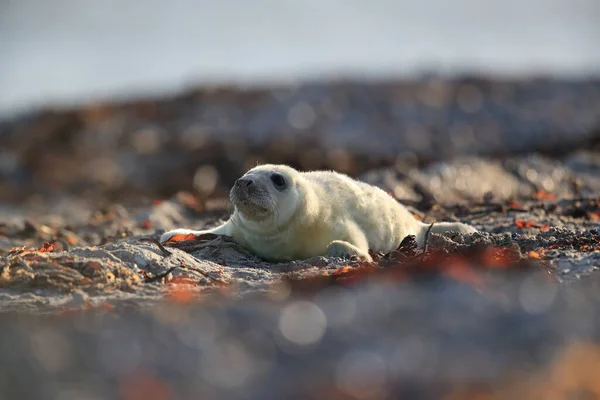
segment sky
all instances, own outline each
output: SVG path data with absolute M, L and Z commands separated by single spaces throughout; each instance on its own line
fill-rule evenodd
M 91 101 L 171 93 L 194 87 L 219 83 L 252 85 L 315 79 L 347 78 L 368 79 L 411 76 L 426 71 L 446 74 L 476 72 L 506 75 L 543 74 L 571 77 L 600 73 L 600 0 L 418 0 L 170 0 L 0 0 L 0 118 L 44 106 L 66 106 Z

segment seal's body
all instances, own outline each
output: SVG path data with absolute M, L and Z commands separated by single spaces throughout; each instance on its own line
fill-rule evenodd
M 252 169 L 236 182 L 229 195 L 235 209 L 230 219 L 222 225 L 213 229 L 202 231 L 179 229 L 161 235 L 161 243 L 176 234 L 201 234 L 210 233 L 230 236 L 243 247 L 268 260 L 283 261 L 302 259 L 323 255 L 345 257 L 356 256 L 361 259 L 371 261 L 369 250 L 385 253 L 395 250 L 407 235 L 415 235 L 418 244 L 422 246 L 429 225 L 416 220 L 408 210 L 380 188 L 355 180 L 345 175 L 330 171 L 299 172 L 285 165 L 262 165 Z M 451 231 L 471 234 L 476 229 L 461 223 L 436 223 L 431 230 L 435 234 Z

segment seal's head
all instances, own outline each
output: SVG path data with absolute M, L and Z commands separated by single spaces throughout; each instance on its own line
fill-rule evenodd
M 230 200 L 244 219 L 256 222 L 268 221 L 277 225 L 283 224 L 294 214 L 300 203 L 299 188 L 300 173 L 289 166 L 268 164 L 253 168 L 236 181 L 230 192 Z

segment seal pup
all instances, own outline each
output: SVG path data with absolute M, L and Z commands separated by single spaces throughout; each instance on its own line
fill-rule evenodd
M 200 231 L 185 229 L 176 229 L 163 234 L 159 240 L 164 243 L 176 234 L 197 235 L 210 233 L 229 236 L 241 246 L 270 261 L 290 261 L 324 255 L 349 258 L 355 256 L 363 260 L 372 261 L 369 251 L 388 253 L 396 249 L 406 236 L 415 234 L 418 245 L 423 245 L 429 225 L 417 220 L 404 206 L 380 188 L 353 179 L 346 175 L 330 171 L 300 172 L 286 165 L 265 164 L 253 168 L 236 181 L 230 192 L 230 199 L 234 206 L 234 211 L 229 220 L 216 228 Z M 433 225 L 430 232 L 441 233 L 456 231 L 464 234 L 476 232 L 475 228 L 462 223 L 439 222 Z

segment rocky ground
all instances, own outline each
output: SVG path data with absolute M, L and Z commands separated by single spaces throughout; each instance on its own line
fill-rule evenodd
M 210 227 L 226 219 L 225 201 L 215 201 L 210 211 L 193 194 L 183 193 L 145 208 L 131 209 L 118 205 L 91 212 L 39 216 L 16 212 L 5 214 L 1 227 L 0 306 L 3 312 L 2 353 L 5 377 L 0 386 L 13 397 L 110 398 L 120 394 L 130 399 L 150 392 L 156 398 L 186 398 L 190 396 L 268 398 L 295 397 L 386 398 L 395 393 L 433 398 L 447 392 L 465 399 L 483 394 L 502 397 L 568 392 L 573 384 L 597 391 L 585 372 L 572 383 L 558 368 L 600 368 L 600 354 L 594 345 L 598 329 L 595 318 L 600 262 L 600 197 L 597 193 L 600 165 L 597 153 L 580 153 L 560 162 L 560 173 L 549 167 L 559 162 L 536 155 L 501 162 L 470 158 L 413 170 L 384 169 L 367 172 L 362 178 L 400 196 L 416 217 L 428 222 L 458 219 L 472 224 L 482 232 L 468 236 L 429 236 L 427 252 L 415 248 L 409 237 L 392 255 L 376 255 L 374 264 L 322 257 L 279 264 L 266 263 L 224 237 L 207 237 L 162 245 L 156 241 L 162 231 L 178 226 Z M 23 385 L 10 360 L 35 373 L 40 385 Z M 561 379 L 551 391 L 546 385 L 557 373 Z M 552 190 L 561 196 L 546 191 L 551 170 Z M 40 321 L 30 313 L 47 315 Z
M 493 85 L 465 80 L 458 83 L 397 88 L 396 95 L 412 93 L 432 111 L 424 124 L 444 124 L 434 116 L 457 117 L 450 105 L 438 102 L 452 94 L 468 121 L 513 108 L 518 103 L 495 103 L 494 92 L 512 93 L 508 98 L 547 98 L 562 111 L 545 130 L 552 133 L 545 146 L 563 135 L 566 149 L 541 153 L 534 151 L 534 122 L 519 127 L 496 141 L 514 146 L 516 137 L 526 137 L 525 152 L 497 150 L 483 156 L 466 150 L 449 158 L 437 153 L 432 161 L 414 149 L 391 160 L 382 155 L 363 158 L 349 148 L 323 151 L 331 165 L 353 165 L 355 176 L 389 191 L 423 221 L 459 220 L 470 223 L 481 232 L 472 235 L 428 236 L 426 249 L 417 249 L 409 236 L 392 254 L 374 254 L 374 264 L 322 257 L 279 264 L 266 263 L 225 237 L 210 236 L 161 244 L 156 241 L 162 232 L 176 227 L 202 228 L 216 225 L 228 217 L 227 182 L 249 158 L 245 156 L 230 169 L 198 161 L 192 172 L 175 176 L 168 143 L 136 155 L 154 166 L 141 172 L 123 167 L 131 144 L 146 148 L 156 137 L 148 133 L 136 142 L 134 132 L 97 151 L 113 164 L 87 162 L 85 145 L 64 160 L 55 142 L 45 137 L 46 151 L 34 140 L 51 131 L 57 143 L 87 143 L 96 131 L 62 123 L 74 116 L 19 120 L 3 127 L 8 134 L 2 161 L 4 202 L 0 210 L 0 392 L 8 398 L 83 399 L 120 398 L 375 398 L 597 398 L 600 392 L 595 373 L 600 369 L 600 327 L 596 316 L 600 299 L 600 159 L 593 122 L 598 117 L 595 84 L 585 90 L 546 83 Z M 378 97 L 304 88 L 294 94 L 335 99 L 334 104 L 352 104 L 347 100 Z M 131 114 L 120 109 L 97 118 L 92 126 L 116 133 Z M 176 183 L 187 176 L 190 182 L 169 192 L 161 182 L 171 173 Z M 159 181 L 137 195 L 126 182 L 152 182 L 154 175 Z M 76 167 L 78 159 L 84 169 L 98 169 L 87 184 Z M 375 127 L 380 119 L 363 104 L 358 108 Z M 287 113 L 292 127 L 300 120 L 301 110 Z M 44 157 L 48 171 L 36 163 L 33 148 Z M 483 113 L 470 120 L 467 112 L 477 104 Z M 164 115 L 165 108 L 150 107 L 150 116 Z M 220 104 L 217 97 L 209 101 L 233 108 L 226 95 Z M 263 157 L 280 153 L 269 146 Z M 108 177 L 121 176 L 119 188 Z M 17 132 L 23 133 L 23 142 L 13 141 Z M 405 99 L 398 111 L 413 104 Z M 281 93 L 277 104 L 288 104 Z
M 69 213 L 37 216 L 15 209 L 5 213 L 0 226 L 0 248 L 4 268 L 0 278 L 0 286 L 14 290 L 15 294 L 4 293 L 3 309 L 57 307 L 63 302 L 67 305 L 74 292 L 77 300 L 84 298 L 90 300 L 138 296 L 152 298 L 160 295 L 165 283 L 173 279 L 190 280 L 200 286 L 213 286 L 222 282 L 236 283 L 241 291 L 263 289 L 273 282 L 291 273 L 302 276 L 325 272 L 347 264 L 344 260 L 319 259 L 272 265 L 260 260 L 224 238 L 211 238 L 181 248 L 162 248 L 155 243 L 161 232 L 178 227 L 206 228 L 222 222 L 228 217 L 227 199 L 213 201 L 210 211 L 196 195 L 182 192 L 167 201 L 156 201 L 151 206 L 134 209 L 116 204 L 100 210 L 78 210 L 74 206 Z M 572 280 L 600 268 L 600 256 L 597 229 L 600 225 L 600 153 L 583 152 L 559 160 L 533 155 L 498 161 L 470 157 L 434 164 L 424 169 L 381 169 L 365 173 L 361 179 L 386 189 L 411 209 L 416 217 L 426 221 L 459 220 L 473 225 L 482 232 L 471 238 L 455 238 L 439 245 L 455 247 L 473 243 L 504 246 L 516 245 L 524 255 L 534 252 L 552 268 L 558 280 Z M 57 293 L 63 293 L 65 299 L 57 300 Z M 28 290 L 28 296 L 21 296 L 23 290 Z M 52 295 L 44 296 L 49 289 Z

